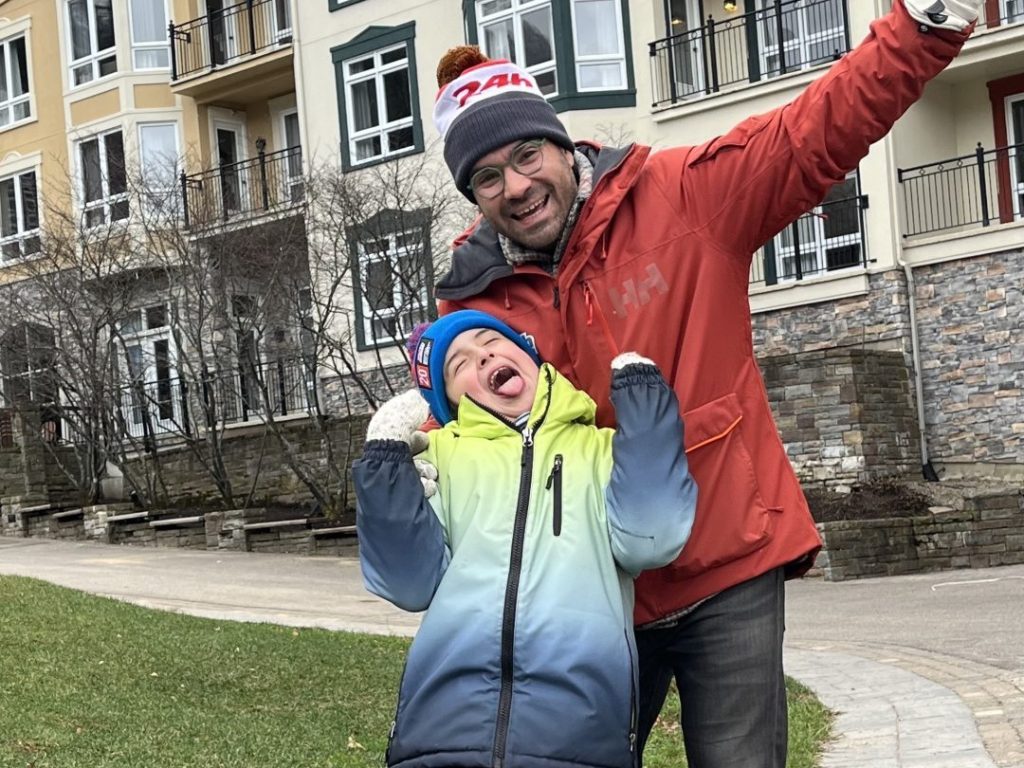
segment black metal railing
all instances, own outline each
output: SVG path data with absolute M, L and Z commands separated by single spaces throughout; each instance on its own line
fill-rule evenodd
M 288 208 L 303 202 L 305 193 L 302 166 L 302 149 L 298 146 L 267 154 L 258 141 L 258 156 L 242 161 L 224 165 L 193 175 L 180 174 L 180 183 L 186 227 L 196 229 L 215 225 L 232 219 L 248 217 L 273 210 Z
M 653 106 L 658 107 L 718 92 L 725 88 L 747 82 L 753 83 L 837 59 L 850 49 L 849 22 L 847 0 L 815 0 L 809 3 L 798 0 L 776 0 L 767 7 L 719 21 L 709 16 L 704 26 L 649 43 L 652 73 Z
M 801 216 L 755 254 L 751 269 L 749 282 L 752 287 L 773 285 L 784 282 L 797 281 L 834 271 L 865 267 L 868 263 L 864 234 L 864 212 L 869 205 L 866 194 L 823 202 L 812 211 Z
M 903 196 L 905 225 L 903 235 L 907 237 L 954 229 L 988 226 L 1020 219 L 1024 208 L 1024 143 L 987 150 L 979 143 L 973 153 L 925 165 L 896 169 Z
M 176 25 L 172 22 L 169 26 L 171 49 L 172 81 L 232 64 L 240 59 L 290 43 L 292 35 L 288 0 L 244 0 L 235 5 L 212 11 L 204 16 Z
M 310 361 L 283 358 L 263 363 L 240 362 L 234 370 L 189 377 L 167 377 L 156 380 L 133 382 L 124 386 L 121 393 L 121 414 L 125 434 L 137 438 L 146 438 L 166 434 L 194 434 L 196 430 L 263 419 L 268 416 L 280 417 L 316 411 L 318 407 L 315 367 Z

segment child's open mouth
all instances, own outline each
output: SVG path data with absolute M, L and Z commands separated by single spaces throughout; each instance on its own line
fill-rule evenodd
M 510 398 L 515 397 L 522 393 L 525 383 L 520 373 L 510 366 L 500 366 L 493 371 L 490 376 L 488 382 L 490 390 L 497 395 Z

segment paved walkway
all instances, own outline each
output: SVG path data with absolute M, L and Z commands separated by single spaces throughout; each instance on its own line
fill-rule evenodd
M 857 590 L 829 584 L 791 585 L 788 595 L 787 673 L 811 688 L 827 706 L 837 712 L 834 741 L 827 749 L 821 768 L 1024 768 L 1024 674 L 1012 652 L 990 660 L 1006 662 L 999 666 L 927 649 L 927 644 L 856 639 L 884 635 L 885 623 L 855 606 L 860 595 L 884 595 L 917 588 L 919 583 L 900 577 L 863 582 Z M 418 617 L 402 612 L 363 591 L 356 560 L 282 555 L 201 552 L 167 549 L 147 549 L 0 537 L 0 573 L 29 576 L 150 607 L 216 618 L 411 636 L 418 625 Z M 853 605 L 837 638 L 821 629 L 819 640 L 807 635 L 818 631 L 812 617 L 825 613 L 814 601 L 821 599 L 841 615 L 847 600 Z M 1024 568 L 1004 579 L 1007 569 L 991 569 L 1003 574 L 990 580 L 1024 587 Z M 1020 612 L 1021 602 L 1004 606 L 1005 612 Z

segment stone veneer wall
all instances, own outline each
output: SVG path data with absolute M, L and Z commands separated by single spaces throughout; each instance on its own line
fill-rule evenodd
M 801 478 L 841 484 L 861 470 L 855 465 L 863 455 L 863 470 L 872 475 L 914 466 L 918 440 L 905 277 L 900 269 L 869 275 L 870 291 L 865 295 L 753 315 L 753 340 L 783 441 Z M 1002 464 L 1024 477 L 1024 249 L 915 267 L 917 317 L 923 376 L 925 419 L 930 456 L 934 463 Z M 861 392 L 850 390 L 847 367 L 830 368 L 829 356 L 844 348 L 863 350 Z M 868 453 L 851 450 L 858 428 Z M 888 388 L 881 379 L 895 377 Z M 836 436 L 837 429 L 845 435 L 842 444 Z M 891 435 L 886 434 L 885 423 L 892 424 Z M 825 476 L 839 471 L 834 481 Z M 854 353 L 850 362 L 858 369 Z M 902 355 L 904 372 L 898 371 Z
M 884 475 L 903 474 L 917 469 L 921 463 L 916 438 L 916 421 L 907 366 L 902 352 L 844 347 L 763 358 L 760 362 L 767 391 L 789 457 L 802 481 L 818 482 L 826 486 L 842 486 Z
M 255 482 L 252 495 L 255 500 L 270 500 L 281 503 L 300 503 L 311 500 L 311 494 L 289 465 L 280 442 L 261 425 L 250 428 L 228 429 L 225 434 L 223 451 L 226 467 L 238 500 L 242 501 Z M 217 498 L 213 480 L 202 464 L 188 448 L 178 447 L 160 451 L 160 459 L 164 479 L 174 498 L 186 499 Z M 352 461 L 361 454 L 368 416 L 362 415 L 349 419 L 333 418 L 326 427 L 332 441 L 337 461 L 345 463 L 346 470 L 350 471 Z M 281 423 L 297 456 L 308 466 L 326 466 L 326 456 L 319 431 L 305 419 Z
M 1024 249 L 915 268 L 919 336 L 921 347 L 926 421 L 930 452 L 936 462 L 986 462 L 1024 465 L 1024 277 Z
M 1024 563 L 1024 492 L 1018 489 L 974 489 L 960 490 L 949 484 L 922 484 L 918 488 L 930 496 L 944 495 L 947 505 L 932 506 L 928 515 L 913 517 L 828 522 L 817 524 L 824 544 L 816 563 L 826 580 L 838 581 L 869 576 L 881 576 L 960 568 L 973 568 Z

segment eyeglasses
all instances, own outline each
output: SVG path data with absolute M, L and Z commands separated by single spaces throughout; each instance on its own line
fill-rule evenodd
M 508 162 L 484 167 L 474 172 L 470 179 L 470 187 L 475 197 L 490 200 L 501 194 L 505 185 L 505 168 L 511 167 L 516 172 L 524 176 L 533 176 L 541 170 L 543 165 L 543 149 L 546 139 L 542 138 L 524 142 L 515 147 Z

